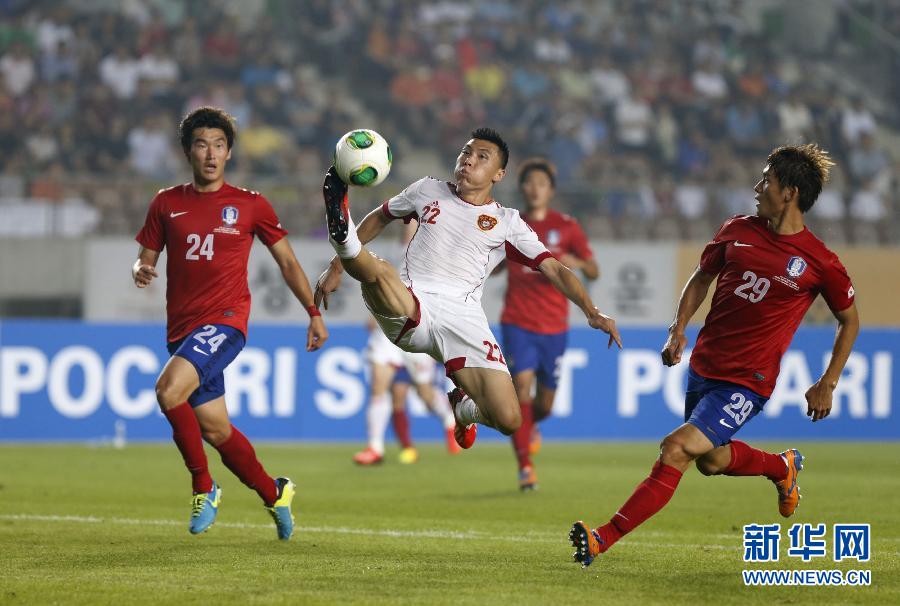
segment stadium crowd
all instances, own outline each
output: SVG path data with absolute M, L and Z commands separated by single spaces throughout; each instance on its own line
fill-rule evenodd
M 404 158 L 431 159 L 430 170 L 445 175 L 466 133 L 475 125 L 492 125 L 508 138 L 515 161 L 544 153 L 558 164 L 560 206 L 579 217 L 590 237 L 707 239 L 721 218 L 752 209 L 752 189 L 766 154 L 777 143 L 816 140 L 839 161 L 832 182 L 813 209 L 813 222 L 830 242 L 898 243 L 896 162 L 885 143 L 895 136 L 893 103 L 875 104 L 840 67 L 836 49 L 852 48 L 861 32 L 844 26 L 839 12 L 826 42 L 816 48 L 786 47 L 778 9 L 751 20 L 749 2 L 721 0 L 670 3 L 665 0 L 541 2 L 537 0 L 426 1 L 376 0 L 221 0 L 199 3 L 176 0 L 42 1 L 0 0 L 0 203 L 6 207 L 0 233 L 134 233 L 155 190 L 187 174 L 174 133 L 179 117 L 200 103 L 221 106 L 236 117 L 240 130 L 231 181 L 265 190 L 292 234 L 321 235 L 319 184 L 338 136 L 353 127 L 369 126 L 385 134 L 394 146 L 400 175 Z M 516 203 L 511 184 L 501 191 L 508 205 Z

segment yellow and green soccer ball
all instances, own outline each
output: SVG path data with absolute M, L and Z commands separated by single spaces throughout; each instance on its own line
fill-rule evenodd
M 392 163 L 392 154 L 390 146 L 382 136 L 373 130 L 369 129 L 357 129 L 347 133 L 341 137 L 336 146 L 334 157 L 334 165 L 339 177 L 347 184 L 364 187 L 370 187 L 380 184 L 389 174 Z

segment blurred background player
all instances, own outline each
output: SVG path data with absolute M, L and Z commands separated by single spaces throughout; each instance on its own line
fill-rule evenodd
M 780 515 L 791 517 L 800 501 L 797 477 L 805 458 L 794 448 L 778 454 L 768 453 L 731 437 L 762 409 L 774 389 L 783 356 L 808 308 L 820 292 L 839 323 L 830 360 L 822 376 L 806 391 L 807 414 L 814 422 L 829 416 L 834 391 L 860 328 L 853 287 L 841 260 L 804 226 L 804 214 L 814 205 L 833 164 L 827 153 L 813 144 L 779 147 L 771 152 L 756 188 L 757 216 L 737 216 L 725 222 L 703 252 L 699 265 L 683 290 L 662 354 L 662 362 L 669 367 L 679 363 L 687 343 L 684 329 L 705 298 L 712 282 L 718 277 L 710 310 L 691 355 L 683 424 L 661 441 L 660 454 L 650 474 L 608 523 L 593 530 L 579 520 L 570 531 L 576 559 L 586 565 L 667 504 L 691 462 L 705 475 L 764 476 L 775 484 Z
M 261 195 L 226 183 L 224 173 L 236 136 L 234 119 L 221 109 L 203 106 L 189 113 L 180 124 L 181 147 L 193 171 L 193 182 L 158 191 L 151 204 L 143 227 L 136 237 L 141 246 L 132 272 L 136 287 L 146 288 L 157 274 L 155 268 L 161 252 L 167 249 L 167 348 L 171 356 L 155 384 L 158 403 L 172 427 L 174 440 L 192 477 L 193 497 L 189 530 L 195 535 L 208 529 L 215 520 L 223 491 L 210 475 L 202 440 L 217 449 L 226 467 L 259 495 L 276 524 L 279 539 L 290 539 L 293 529 L 291 506 L 295 485 L 286 477 L 273 478 L 266 473 L 248 439 L 230 421 L 226 407 L 223 371 L 245 346 L 250 305 L 246 266 L 255 235 L 266 245 L 281 270 L 284 280 L 310 315 L 306 351 L 318 350 L 329 334 L 315 305 L 307 278 L 286 237 L 286 233 L 268 201 Z
M 601 313 L 575 275 L 554 258 L 516 211 L 504 208 L 491 197 L 492 188 L 505 177 L 509 154 L 508 145 L 494 129 L 480 128 L 473 131 L 456 159 L 453 181 L 448 182 L 428 177 L 418 180 L 366 216 L 357 229 L 350 216 L 347 185 L 339 179 L 333 167 L 326 174 L 323 191 L 330 242 L 338 254 L 316 282 L 316 302 L 327 303 L 327 295 L 338 288 L 344 270 L 361 283 L 362 298 L 390 340 L 406 351 L 427 353 L 444 364 L 447 374 L 457 386 L 450 397 L 456 419 L 455 439 L 463 449 L 473 446 L 479 422 L 509 436 L 521 426 L 521 412 L 503 354 L 490 328 L 480 301 L 485 280 L 504 257 L 544 273 L 555 287 L 582 309 L 590 327 L 609 333 L 608 347 L 621 341 L 613 319 Z M 397 218 L 417 219 L 420 224 L 408 247 L 402 266 L 402 279 L 393 266 L 362 247 Z
M 530 457 L 540 449 L 541 439 L 538 423 L 550 414 L 557 386 L 561 361 L 567 345 L 569 302 L 544 275 L 519 264 L 505 264 L 508 271 L 507 287 L 501 319 L 502 338 L 508 367 L 515 387 L 522 413 L 522 425 L 511 437 L 518 465 L 520 490 L 537 489 L 537 476 Z M 535 232 L 540 240 L 561 263 L 574 271 L 580 270 L 586 279 L 593 280 L 599 276 L 599 269 L 585 234 L 575 219 L 550 208 L 555 193 L 556 168 L 548 159 L 531 157 L 520 165 L 518 176 L 519 188 L 526 205 L 522 218 Z
M 389 340 L 372 318 L 369 325 L 370 335 L 365 355 L 370 367 L 370 397 L 366 414 L 368 443 L 366 448 L 354 455 L 353 461 L 361 466 L 383 463 L 385 447 L 385 433 L 390 420 L 401 447 L 399 461 L 407 465 L 418 461 L 418 453 L 412 442 L 406 406 L 406 402 L 409 386 L 414 385 L 417 394 L 429 410 L 441 419 L 445 430 L 448 450 L 452 455 L 460 451 L 454 437 L 455 420 L 446 394 L 434 386 L 435 362 L 429 355 L 404 352 Z

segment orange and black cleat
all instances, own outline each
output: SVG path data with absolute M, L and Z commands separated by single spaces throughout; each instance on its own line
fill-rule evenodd
M 790 517 L 794 512 L 798 506 L 801 498 L 797 477 L 799 473 L 803 468 L 804 457 L 797 449 L 789 449 L 779 454 L 787 465 L 787 476 L 782 480 L 774 482 L 778 495 L 778 505 L 780 514 L 784 517 Z
M 573 546 L 576 550 L 573 555 L 574 560 L 581 563 L 583 568 L 588 567 L 600 553 L 603 542 L 596 530 L 592 530 L 582 521 L 578 521 L 573 524 L 569 534 L 569 538 Z

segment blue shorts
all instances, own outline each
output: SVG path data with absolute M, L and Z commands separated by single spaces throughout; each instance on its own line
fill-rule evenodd
M 398 383 L 403 383 L 412 384 L 413 382 L 411 376 L 405 366 L 396 369 L 394 377 L 393 382 Z
M 503 351 L 506 359 L 507 366 L 511 375 L 534 369 L 538 383 L 550 389 L 556 389 L 558 382 L 562 357 L 566 349 L 568 338 L 568 331 L 552 334 L 541 334 L 530 331 L 511 324 L 502 324 Z
M 245 345 L 245 337 L 241 331 L 230 326 L 216 324 L 199 327 L 181 340 L 167 343 L 167 349 L 171 355 L 177 355 L 191 362 L 197 371 L 200 383 L 199 387 L 189 396 L 188 401 L 193 408 L 224 395 L 225 388 L 223 371 L 235 358 Z
M 761 396 L 747 387 L 733 383 L 704 378 L 689 368 L 687 389 L 685 399 L 684 421 L 693 425 L 706 435 L 716 447 L 729 443 L 734 434 L 745 424 L 760 412 L 768 399 Z

